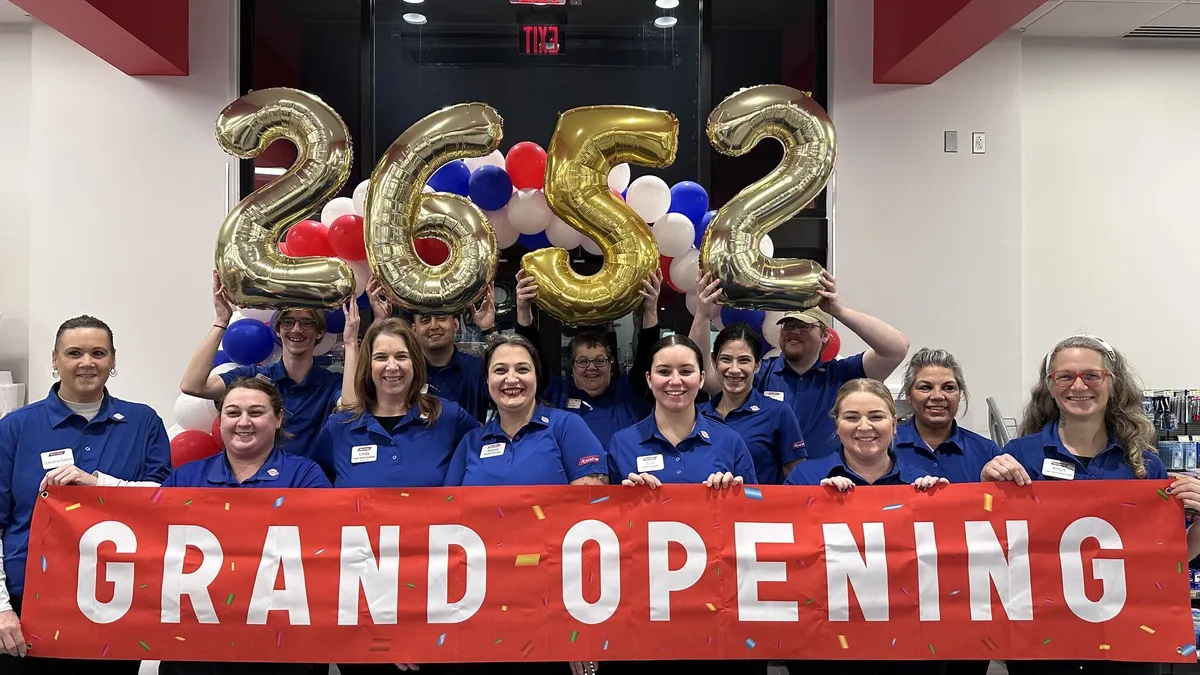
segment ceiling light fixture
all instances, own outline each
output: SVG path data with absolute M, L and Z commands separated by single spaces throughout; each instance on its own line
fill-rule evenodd
M 669 28 L 673 27 L 677 24 L 677 20 L 675 17 L 667 16 L 662 16 L 654 19 L 654 25 L 660 28 Z
M 656 6 L 662 9 L 673 9 L 679 7 L 679 0 L 656 0 L 655 3 Z
M 420 4 L 424 2 L 424 0 L 404 0 L 405 3 L 410 4 Z
M 255 167 L 254 172 L 256 175 L 277 176 L 282 176 L 286 171 L 286 169 L 279 167 Z
M 427 23 L 427 19 L 425 15 L 418 13 L 405 13 L 402 18 L 407 23 L 414 25 L 423 25 Z

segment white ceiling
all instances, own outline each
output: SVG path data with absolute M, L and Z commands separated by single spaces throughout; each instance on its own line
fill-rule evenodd
M 1016 28 L 1031 36 L 1082 37 L 1124 37 L 1137 30 L 1136 35 L 1147 35 L 1177 37 L 1200 37 L 1200 0 L 1055 0 L 1048 2 L 1017 24 Z
M 0 0 L 0 23 L 25 23 L 31 20 L 24 10 L 17 7 L 6 0 Z

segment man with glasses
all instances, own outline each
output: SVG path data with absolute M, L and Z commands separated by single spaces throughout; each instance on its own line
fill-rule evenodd
M 314 350 L 327 331 L 323 312 L 308 310 L 277 311 L 273 318 L 272 329 L 282 346 L 282 358 L 271 365 L 243 365 L 222 374 L 211 374 L 213 361 L 232 316 L 233 310 L 214 272 L 213 293 L 215 320 L 213 326 L 191 359 L 181 381 L 180 390 L 186 394 L 215 401 L 219 399 L 229 384 L 242 377 L 256 377 L 271 382 L 282 395 L 285 412 L 284 430 L 290 437 L 282 445 L 288 453 L 311 459 L 322 427 L 340 398 L 343 376 L 316 366 Z M 328 474 L 332 467 L 323 467 Z
M 802 312 L 788 312 L 779 321 L 781 355 L 764 359 L 756 378 L 755 387 L 767 396 L 791 405 L 800 424 L 809 460 L 818 459 L 839 449 L 834 421 L 830 414 L 838 391 L 845 382 L 862 377 L 883 381 L 905 360 L 910 342 L 901 332 L 879 319 L 846 307 L 838 296 L 835 278 L 825 270 L 821 278 L 822 290 L 817 291 L 823 298 L 819 306 Z M 839 321 L 869 346 L 865 352 L 842 359 L 821 361 L 833 319 Z

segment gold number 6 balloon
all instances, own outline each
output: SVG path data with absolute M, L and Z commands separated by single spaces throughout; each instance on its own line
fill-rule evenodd
M 498 257 L 498 248 L 493 230 L 481 210 L 466 198 L 446 193 L 423 194 L 422 189 L 435 170 L 455 159 L 486 156 L 498 148 L 504 123 L 493 107 L 480 103 L 467 103 L 439 110 L 414 124 L 396 139 L 373 171 L 366 201 L 365 237 L 369 262 L 392 302 L 407 309 L 427 313 L 456 313 L 468 305 L 494 278 Z M 420 237 L 440 238 L 450 249 L 450 257 L 440 265 L 429 265 L 417 256 L 414 240 Z
M 277 139 L 285 138 L 295 143 L 299 159 L 281 176 L 243 199 L 227 216 L 218 233 L 215 251 L 215 268 L 232 301 L 238 306 L 256 308 L 330 308 L 349 300 L 354 290 L 353 272 L 343 261 L 324 258 L 291 258 L 281 254 L 277 245 L 288 227 L 315 214 L 322 205 L 339 192 L 349 176 L 353 159 L 347 126 L 334 110 L 312 94 L 285 88 L 271 88 L 250 93 L 227 106 L 216 120 L 216 137 L 224 151 L 240 158 L 255 158 Z
M 765 138 L 774 138 L 784 146 L 784 158 L 774 170 L 736 195 L 712 218 L 700 249 L 700 266 L 721 281 L 726 306 L 773 310 L 802 310 L 817 305 L 821 299 L 817 292 L 822 268 L 814 261 L 767 258 L 758 249 L 763 236 L 804 208 L 826 186 L 834 167 L 836 151 L 836 131 L 826 112 L 808 95 L 783 85 L 764 85 L 741 90 L 726 98 L 709 116 L 706 132 L 713 146 L 724 155 L 742 156 Z
M 608 188 L 607 177 L 613 165 L 625 162 L 658 168 L 667 167 L 674 162 L 678 141 L 678 119 L 670 112 L 627 106 L 598 106 L 573 109 L 561 114 L 549 148 L 544 191 L 550 209 L 569 225 L 589 237 L 601 248 L 604 259 L 600 272 L 587 278 L 571 270 L 567 250 L 552 247 L 525 254 L 521 267 L 539 283 L 537 305 L 561 321 L 570 325 L 596 324 L 619 318 L 634 309 L 640 301 L 639 291 L 641 283 L 659 266 L 658 250 L 647 224 Z

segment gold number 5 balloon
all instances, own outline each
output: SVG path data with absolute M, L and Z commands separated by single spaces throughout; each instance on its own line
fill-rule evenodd
M 216 121 L 216 137 L 223 150 L 242 159 L 256 157 L 277 139 L 285 138 L 296 144 L 298 161 L 278 178 L 245 198 L 230 212 L 219 230 L 215 252 L 216 271 L 235 305 L 252 308 L 329 308 L 343 303 L 353 295 L 354 281 L 352 269 L 338 259 L 285 257 L 277 246 L 288 227 L 312 215 L 344 186 L 353 164 L 348 128 L 336 112 L 317 97 L 294 89 L 276 88 L 251 92 L 226 107 Z
M 574 109 L 561 114 L 549 148 L 544 191 L 550 209 L 569 225 L 589 237 L 601 248 L 604 259 L 600 272 L 587 278 L 571 269 L 566 249 L 550 248 L 528 253 L 522 259 L 522 268 L 539 282 L 538 306 L 569 325 L 595 324 L 619 318 L 634 309 L 640 301 L 639 286 L 659 265 L 658 250 L 647 224 L 607 186 L 607 177 L 613 165 L 625 162 L 658 168 L 667 167 L 674 162 L 678 141 L 678 119 L 670 112 L 627 106 L 599 106 Z
M 721 281 L 726 306 L 773 310 L 806 309 L 819 304 L 821 266 L 810 260 L 767 258 L 758 249 L 763 236 L 804 208 L 825 187 L 833 171 L 836 151 L 835 129 L 827 114 L 810 96 L 784 85 L 764 85 L 741 90 L 725 99 L 709 116 L 706 132 L 713 146 L 724 155 L 742 156 L 765 138 L 774 138 L 784 145 L 784 158 L 773 171 L 735 196 L 714 216 L 706 232 L 700 251 L 700 266 Z
M 435 171 L 446 163 L 460 158 L 485 156 L 497 149 L 502 136 L 503 120 L 493 108 L 480 102 L 452 106 L 434 113 L 415 123 L 396 139 L 373 171 L 366 201 L 365 237 L 370 266 L 394 304 L 423 313 L 455 313 L 465 308 L 494 278 L 498 257 L 498 248 L 493 230 L 481 210 L 466 198 L 446 193 L 422 194 L 422 189 Z M 418 257 L 413 240 L 420 237 L 440 238 L 450 249 L 450 257 L 440 265 L 430 265 Z

